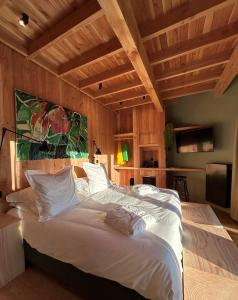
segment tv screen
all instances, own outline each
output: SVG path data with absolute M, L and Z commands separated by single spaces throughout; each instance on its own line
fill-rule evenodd
M 202 128 L 190 130 L 188 130 L 176 132 L 176 136 L 177 152 L 180 153 L 202 152 L 210 152 L 214 151 L 213 129 L 214 128 L 208 127 L 210 128 Z

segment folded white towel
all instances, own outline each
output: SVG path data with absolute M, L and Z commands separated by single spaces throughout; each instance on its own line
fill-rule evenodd
M 156 222 L 156 220 L 153 216 L 149 214 L 139 207 L 134 206 L 130 205 L 120 206 L 119 205 L 114 208 L 107 211 L 106 217 L 105 219 L 105 223 L 109 225 L 113 228 L 128 236 L 132 235 L 135 236 L 144 232 L 144 230 L 148 229 L 150 226 Z
M 137 184 L 139 185 L 135 185 L 132 187 L 132 191 L 142 196 L 147 196 L 145 195 L 158 193 L 161 191 L 158 188 L 152 185 L 144 184 Z

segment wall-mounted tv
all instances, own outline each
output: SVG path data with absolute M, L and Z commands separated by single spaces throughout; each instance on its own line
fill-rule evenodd
M 211 127 L 207 127 L 205 128 L 201 128 L 189 130 L 180 131 L 176 132 L 176 138 L 177 152 L 180 153 L 204 152 L 210 152 L 214 151 L 214 143 L 213 128 Z

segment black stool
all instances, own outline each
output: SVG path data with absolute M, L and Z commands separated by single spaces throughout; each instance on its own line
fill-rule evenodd
M 184 201 L 188 202 L 189 200 L 189 195 L 188 191 L 187 184 L 186 176 L 174 176 L 173 179 L 173 189 L 177 191 L 178 191 L 179 195 L 181 200 Z

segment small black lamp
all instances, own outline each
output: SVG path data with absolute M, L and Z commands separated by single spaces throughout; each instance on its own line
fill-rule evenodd
M 93 144 L 95 148 L 95 154 L 97 155 L 101 155 L 101 150 L 97 147 L 96 142 L 97 141 L 93 140 Z
M 4 127 L 2 129 L 2 137 L 0 147 L 0 153 L 1 151 L 1 150 L 3 143 L 6 132 L 7 131 L 14 133 L 16 135 L 24 137 L 30 140 L 36 141 L 37 142 L 41 144 L 39 148 L 40 151 L 43 152 L 49 152 L 49 148 L 47 143 L 44 139 L 44 141 L 40 141 L 38 140 L 27 136 L 16 132 L 12 130 L 8 129 Z

